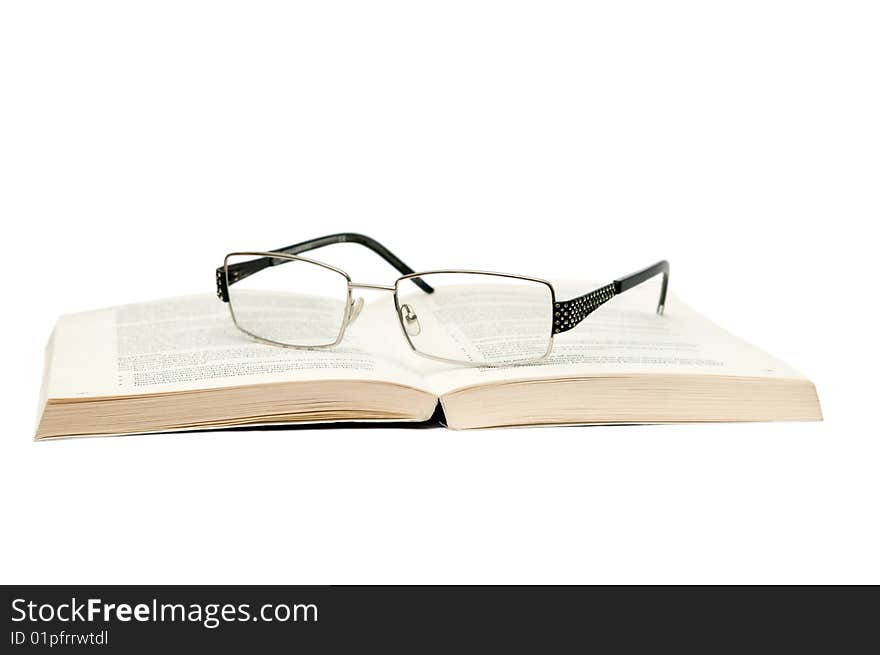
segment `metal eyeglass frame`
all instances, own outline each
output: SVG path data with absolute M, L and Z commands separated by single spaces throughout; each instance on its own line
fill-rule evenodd
M 514 274 L 464 269 L 430 270 L 417 273 L 376 240 L 358 233 L 338 233 L 298 243 L 272 251 L 257 251 L 235 252 L 227 254 L 221 267 L 216 268 L 215 279 L 218 298 L 229 305 L 231 317 L 237 328 L 259 342 L 293 349 L 318 350 L 336 346 L 342 341 L 345 331 L 352 321 L 353 302 L 352 289 L 368 289 L 392 292 L 398 321 L 406 341 L 414 353 L 436 361 L 461 365 L 488 367 L 531 364 L 545 360 L 551 352 L 556 335 L 570 330 L 610 299 L 662 273 L 662 279 L 657 314 L 663 314 L 666 300 L 670 267 L 666 259 L 570 300 L 558 300 L 552 283 L 544 279 Z M 398 292 L 400 283 L 410 281 L 429 295 L 435 290 L 420 277 L 440 273 L 489 275 L 538 283 L 549 287 L 553 315 L 547 349 L 540 357 L 512 362 L 477 362 L 439 357 L 419 351 L 413 343 L 404 323 Z M 255 334 L 242 327 L 236 318 L 229 295 L 230 286 L 264 269 L 288 261 L 304 261 L 338 273 L 345 278 L 347 285 L 345 311 L 338 334 L 332 343 L 304 346 L 275 341 Z M 305 252 L 329 245 L 345 242 L 356 243 L 368 248 L 383 258 L 402 274 L 392 285 L 353 282 L 348 273 L 334 266 L 298 255 Z M 253 260 L 229 263 L 230 258 L 238 256 L 254 256 Z

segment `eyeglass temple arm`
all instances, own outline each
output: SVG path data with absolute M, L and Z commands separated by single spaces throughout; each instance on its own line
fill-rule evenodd
M 357 233 L 337 233 L 305 241 L 271 251 L 277 253 L 295 255 L 326 246 L 341 243 L 354 243 L 367 247 L 381 257 L 403 275 L 409 275 L 416 272 L 379 242 L 365 235 Z M 267 257 L 261 257 L 253 260 L 232 264 L 228 267 L 229 275 L 228 284 L 233 284 L 270 266 L 281 264 L 291 260 L 274 259 Z M 228 302 L 228 292 L 227 281 L 223 266 L 216 269 L 218 295 L 224 302 Z M 435 289 L 419 278 L 410 278 L 412 282 L 427 293 L 432 293 Z
M 565 301 L 556 301 L 554 308 L 553 334 L 569 331 L 601 306 L 615 296 L 635 287 L 659 274 L 663 274 L 657 313 L 662 314 L 664 310 L 667 294 L 670 266 L 666 260 L 662 260 L 646 268 L 621 278 L 615 280 L 611 283 L 581 296 Z

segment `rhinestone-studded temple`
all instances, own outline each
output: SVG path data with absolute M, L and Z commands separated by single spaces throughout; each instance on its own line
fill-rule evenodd
M 228 303 L 228 294 L 224 271 L 222 267 L 216 270 L 216 289 L 217 297 L 223 301 Z
M 565 301 L 556 302 L 554 308 L 553 333 L 557 334 L 571 329 L 599 307 L 613 297 L 616 293 L 615 284 L 612 283 L 573 299 Z
M 235 283 L 264 268 L 264 266 L 253 267 L 258 260 L 254 262 L 243 262 L 216 269 L 216 285 L 218 298 L 225 302 L 229 302 L 228 286 Z M 244 268 L 244 266 L 249 266 L 249 268 Z

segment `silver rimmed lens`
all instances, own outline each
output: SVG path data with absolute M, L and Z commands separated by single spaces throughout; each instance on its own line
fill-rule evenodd
M 251 252 L 229 254 L 225 261 L 225 270 L 231 314 L 237 327 L 251 336 L 280 345 L 308 348 L 334 345 L 341 340 L 350 307 L 349 279 L 342 271 L 315 261 L 296 257 Z
M 431 272 L 401 278 L 395 286 L 395 300 L 398 317 L 406 337 L 414 350 L 426 356 L 445 361 L 489 365 L 504 365 L 538 361 L 544 358 L 550 351 L 553 310 L 553 291 L 549 283 L 535 279 L 508 275 L 472 272 Z M 427 293 L 413 282 L 417 278 L 434 289 L 433 293 Z

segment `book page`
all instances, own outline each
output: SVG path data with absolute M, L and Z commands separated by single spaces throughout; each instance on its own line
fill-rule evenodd
M 233 323 L 227 305 L 212 295 L 198 295 L 141 303 L 65 316 L 60 319 L 55 331 L 49 371 L 47 395 L 51 398 L 68 398 L 158 393 L 301 380 L 351 379 L 386 381 L 418 388 L 424 379 L 415 368 L 397 364 L 393 350 L 397 344 L 383 335 L 383 327 L 365 319 L 368 309 L 347 330 L 341 343 L 329 349 L 300 350 L 260 343 L 239 331 Z M 397 330 L 392 307 L 384 327 Z
M 555 336 L 551 355 L 540 363 L 498 367 L 469 368 L 450 366 L 433 369 L 429 377 L 431 389 L 439 394 L 461 387 L 491 382 L 547 378 L 564 378 L 592 376 L 650 374 L 697 374 L 758 377 L 803 378 L 800 374 L 789 366 L 727 332 L 702 316 L 670 294 L 663 315 L 655 314 L 660 285 L 648 283 L 615 297 L 590 315 L 573 329 Z M 516 328 L 513 323 L 501 325 L 497 330 L 487 330 L 485 326 L 468 324 L 466 315 L 459 311 L 455 328 L 457 339 L 470 338 L 467 349 L 493 351 L 495 339 L 509 339 L 509 332 Z M 556 282 L 554 286 L 560 299 L 574 298 L 601 285 L 584 282 Z

